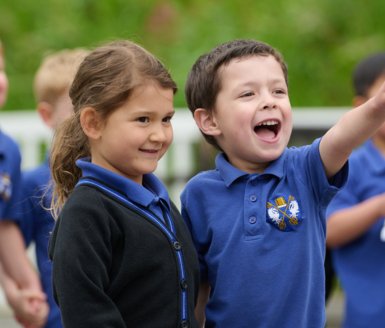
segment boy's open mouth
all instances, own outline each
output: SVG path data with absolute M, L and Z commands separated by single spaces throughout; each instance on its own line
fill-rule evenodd
M 261 122 L 259 124 L 254 127 L 254 131 L 257 135 L 259 137 L 263 139 L 274 139 L 277 135 L 280 129 L 281 125 L 279 121 L 275 120 L 269 120 Z

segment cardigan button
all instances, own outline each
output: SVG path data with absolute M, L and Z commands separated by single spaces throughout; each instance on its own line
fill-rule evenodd
M 177 242 L 179 241 L 174 241 L 173 244 L 174 249 L 178 251 L 181 250 L 182 246 L 181 243 Z
M 188 285 L 187 281 L 183 279 L 183 280 L 180 281 L 180 285 L 182 290 L 187 290 L 188 286 Z
M 183 328 L 188 328 L 189 326 L 189 325 L 188 321 L 184 320 L 182 322 L 181 320 L 180 327 Z

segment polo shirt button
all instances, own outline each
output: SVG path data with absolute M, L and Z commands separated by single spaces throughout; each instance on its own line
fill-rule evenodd
M 181 250 L 182 246 L 181 245 L 178 241 L 174 241 L 173 244 L 174 249 L 178 251 Z
M 257 199 L 256 195 L 250 195 L 249 199 L 251 202 L 255 202 Z
M 183 328 L 188 328 L 189 327 L 189 323 L 185 320 L 183 320 L 182 322 L 181 320 L 180 327 Z
M 249 217 L 249 223 L 251 224 L 255 224 L 257 220 L 258 219 L 254 216 L 250 216 L 252 217 Z
M 180 281 L 180 285 L 182 289 L 182 290 L 186 290 L 188 287 L 187 281 L 183 279 L 183 280 Z

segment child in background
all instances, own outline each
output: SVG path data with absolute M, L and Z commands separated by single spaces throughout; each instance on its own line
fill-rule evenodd
M 288 93 L 287 68 L 280 54 L 268 44 L 252 40 L 234 40 L 221 45 L 199 58 L 190 71 L 186 86 L 186 96 L 189 107 L 199 128 L 207 140 L 221 150 L 216 159 L 216 169 L 200 173 L 189 181 L 181 195 L 182 213 L 191 231 L 200 262 L 202 282 L 196 312 L 200 322 L 206 321 L 206 327 L 268 327 L 323 328 L 325 324 L 325 290 L 324 267 L 326 222 L 324 214 L 327 205 L 337 190 L 344 184 L 348 172 L 347 159 L 353 149 L 373 134 L 385 119 L 385 86 L 368 102 L 343 116 L 323 137 L 306 146 L 287 148 L 292 129 L 292 112 Z
M 54 225 L 54 220 L 49 210 L 51 198 L 47 189 L 50 179 L 48 157 L 39 167 L 23 173 L 23 188 L 22 203 L 24 208 L 21 226 L 27 247 L 31 242 L 35 242 L 36 257 L 42 285 L 47 297 L 50 309 L 49 316 L 45 328 L 58 328 L 62 327 L 61 323 L 60 312 L 53 298 L 51 277 L 52 273 L 52 265 L 48 257 L 48 241 Z M 44 58 L 35 75 L 34 84 L 34 91 L 37 104 L 37 110 L 44 123 L 54 131 L 66 118 L 73 114 L 73 107 L 68 93 L 79 64 L 89 52 L 83 49 L 74 49 L 72 50 L 64 50 L 53 53 Z
M 0 131 L 0 280 L 8 303 L 11 307 L 16 319 L 25 327 L 31 328 L 42 327 L 45 323 L 48 312 L 48 306 L 46 302 L 46 297 L 42 291 L 38 275 L 32 265 L 27 256 L 22 236 L 19 229 L 20 217 L 20 171 L 21 157 L 19 148 L 15 141 L 7 135 Z M 0 107 L 3 106 L 6 100 L 8 88 L 8 82 L 5 70 L 5 64 L 3 48 L 0 41 Z
M 372 137 L 358 149 L 354 151 L 349 160 L 349 174 L 346 186 L 339 191 L 329 205 L 327 211 L 327 245 L 332 251 L 332 256 L 336 272 L 345 294 L 345 315 L 343 327 L 381 328 L 385 326 L 385 231 L 384 227 L 385 207 L 385 123 Z M 359 106 L 366 102 L 376 94 L 385 80 L 385 51 L 368 56 L 356 66 L 353 74 L 354 98 L 354 105 Z
M 129 41 L 116 41 L 96 49 L 87 56 L 80 66 L 70 90 L 75 115 L 61 125 L 56 133 L 51 154 L 51 172 L 55 183 L 52 210 L 56 213 L 60 212 L 50 243 L 50 256 L 53 261 L 53 274 L 54 294 L 60 308 L 64 327 L 197 327 L 194 315 L 194 309 L 199 277 L 197 257 L 188 230 L 175 206 L 171 201 L 164 186 L 153 173 L 159 160 L 167 150 L 173 139 L 171 120 L 174 113 L 173 96 L 176 91 L 176 85 L 163 65 L 151 54 L 141 47 Z

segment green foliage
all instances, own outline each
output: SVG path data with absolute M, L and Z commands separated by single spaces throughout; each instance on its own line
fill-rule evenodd
M 384 0 L 294 0 L 290 1 L 226 0 L 148 0 L 144 1 L 128 0 L 48 0 L 2 0 L 0 4 L 0 35 L 6 50 L 7 71 L 10 81 L 10 93 L 6 109 L 34 108 L 32 89 L 33 75 L 43 55 L 49 52 L 64 48 L 83 47 L 92 48 L 112 39 L 128 38 L 141 44 L 160 58 L 170 70 L 180 88 L 175 101 L 175 107 L 185 107 L 183 88 L 188 71 L 198 56 L 220 43 L 235 38 L 255 38 L 269 43 L 282 52 L 288 64 L 292 106 L 347 106 L 351 101 L 350 75 L 356 62 L 370 53 L 385 49 L 385 30 L 383 20 L 385 5 Z

